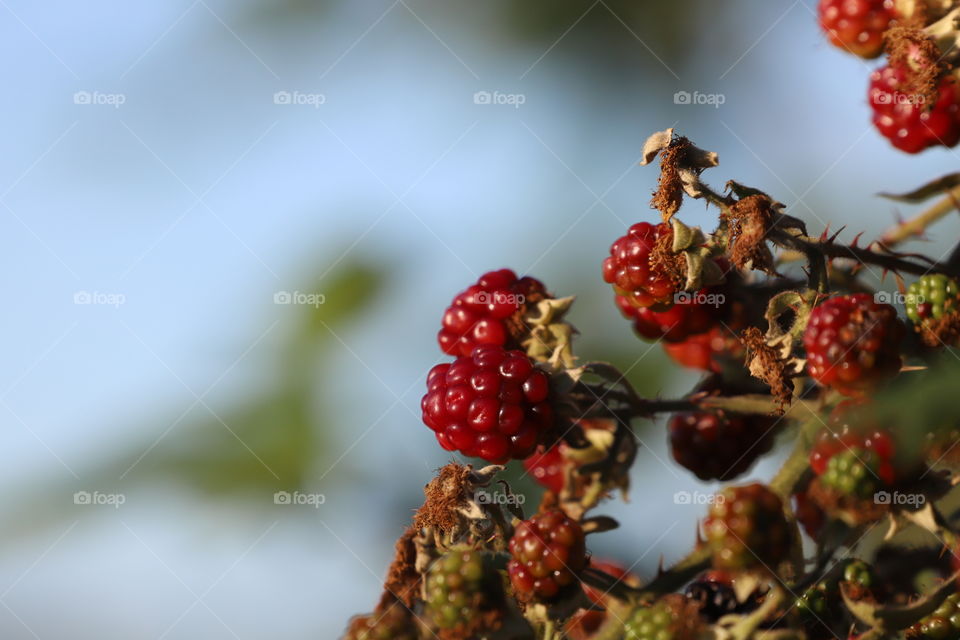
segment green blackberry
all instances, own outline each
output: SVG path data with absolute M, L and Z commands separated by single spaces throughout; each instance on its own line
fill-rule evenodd
M 766 567 L 774 571 L 777 564 L 787 557 L 790 547 L 791 531 L 784 514 L 782 501 L 778 495 L 762 484 L 756 483 L 740 487 L 728 487 L 718 494 L 704 523 L 707 541 L 713 552 L 714 568 L 735 570 Z
M 925 640 L 960 640 L 960 593 L 953 593 L 932 613 L 919 621 L 908 630 L 908 637 L 915 638 L 921 638 Z
M 841 494 L 866 499 L 871 499 L 880 487 L 880 483 L 878 475 L 882 460 L 875 451 L 858 448 L 852 448 L 836 454 L 829 459 L 826 470 L 820 478 L 823 484 L 836 490 Z
M 908 290 L 905 303 L 906 314 L 913 323 L 918 325 L 929 319 L 939 319 L 946 314 L 960 310 L 960 287 L 955 279 L 942 274 L 927 274 L 911 284 Z
M 698 615 L 695 603 L 687 602 L 684 597 L 678 594 L 670 594 L 648 606 L 639 606 L 632 611 L 624 625 L 624 640 L 688 640 L 695 637 L 697 631 L 702 625 L 702 621 Z
M 471 634 L 490 620 L 482 614 L 497 605 L 497 581 L 492 578 L 494 574 L 486 568 L 484 555 L 480 552 L 471 550 L 456 550 L 448 552 L 437 559 L 430 568 L 426 576 L 426 591 L 424 616 L 434 627 L 444 630 L 454 630 Z

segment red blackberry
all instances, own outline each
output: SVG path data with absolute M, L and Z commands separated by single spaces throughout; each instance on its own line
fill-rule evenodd
M 747 471 L 758 458 L 769 451 L 773 444 L 774 428 L 779 419 L 764 415 L 739 415 L 720 412 L 701 411 L 674 414 L 668 423 L 669 437 L 673 457 L 679 464 L 692 472 L 701 480 L 730 480 Z
M 477 282 L 456 296 L 443 315 L 441 329 L 438 335 L 439 345 L 445 353 L 457 356 L 469 356 L 478 345 L 493 345 L 517 348 L 526 332 L 522 319 L 529 305 L 549 296 L 541 282 L 531 277 L 518 278 L 512 270 L 502 269 L 486 273 L 479 278 Z
M 884 379 L 895 375 L 900 369 L 899 345 L 905 333 L 893 307 L 887 304 L 874 302 L 873 297 L 867 294 L 854 294 L 834 297 L 823 302 L 812 311 L 803 339 L 807 355 L 809 375 L 822 385 L 831 387 L 846 395 L 861 395 Z
M 819 4 L 819 20 L 822 28 L 828 36 L 832 44 L 863 58 L 875 58 L 883 52 L 883 34 L 897 17 L 894 0 L 821 0 Z
M 411 614 L 400 602 L 394 602 L 383 609 L 368 615 L 356 616 L 352 619 L 342 640 L 417 640 L 418 636 L 417 630 Z
M 721 311 L 718 305 L 710 305 L 700 302 L 712 294 L 707 288 L 684 298 L 665 311 L 655 311 L 650 307 L 640 308 L 634 307 L 625 296 L 617 295 L 616 302 L 623 315 L 632 321 L 635 332 L 642 338 L 648 340 L 657 340 L 662 339 L 667 342 L 680 342 L 693 335 L 704 333 L 717 324 L 721 317 Z
M 846 427 L 837 432 L 825 429 L 819 436 L 811 451 L 810 458 L 811 468 L 824 486 L 831 488 L 839 494 L 862 499 L 872 498 L 875 492 L 883 486 L 892 486 L 896 481 L 896 472 L 893 463 L 895 448 L 891 434 L 880 430 L 859 430 Z
M 952 75 L 944 75 L 940 81 L 935 103 L 931 105 L 922 94 L 901 91 L 909 73 L 904 66 L 886 66 L 872 73 L 868 97 L 873 113 L 873 122 L 879 132 L 897 148 L 908 153 L 917 153 L 931 146 L 940 145 L 953 148 L 960 140 L 960 86 Z
M 680 276 L 676 273 L 669 273 L 664 264 L 651 258 L 656 255 L 655 249 L 668 250 L 671 245 L 673 234 L 672 228 L 667 223 L 653 224 L 643 222 L 632 225 L 626 235 L 616 240 L 611 247 L 610 254 L 603 262 L 603 279 L 613 285 L 616 292 L 626 298 L 630 304 L 639 307 L 655 307 L 659 310 L 665 310 L 673 304 L 674 294 L 679 290 Z
M 529 457 L 554 422 L 553 410 L 549 400 L 549 379 L 546 373 L 536 368 L 530 359 L 520 351 L 508 351 L 499 346 L 487 345 L 476 348 L 470 357 L 459 357 L 451 364 L 441 364 L 434 367 L 427 376 L 427 393 L 421 401 L 424 423 L 434 431 L 441 446 L 448 451 L 458 450 L 466 456 L 479 457 L 492 463 L 501 464 L 508 460 Z
M 533 479 L 541 485 L 557 494 L 563 489 L 566 461 L 563 454 L 564 443 L 559 443 L 548 448 L 539 447 L 535 453 L 523 461 L 524 466 Z
M 580 525 L 560 511 L 555 510 L 538 514 L 518 525 L 509 543 L 511 557 L 507 569 L 516 596 L 522 601 L 549 601 L 557 598 L 570 588 L 579 588 L 578 575 L 587 564 L 584 533 Z
M 704 522 L 707 541 L 713 553 L 714 568 L 734 570 L 765 567 L 776 571 L 776 565 L 788 556 L 790 545 L 790 528 L 784 515 L 782 501 L 778 495 L 762 484 L 755 483 L 746 486 L 725 488 L 717 495 Z

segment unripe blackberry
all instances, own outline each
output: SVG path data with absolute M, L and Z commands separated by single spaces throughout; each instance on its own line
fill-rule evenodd
M 448 552 L 434 561 L 426 576 L 426 594 L 424 616 L 435 628 L 458 633 L 464 636 L 474 633 L 482 627 L 486 627 L 490 620 L 484 613 L 499 605 L 499 582 L 495 574 L 485 566 L 485 560 L 482 552 L 471 550 L 456 550 Z
M 758 458 L 769 451 L 773 444 L 774 428 L 779 419 L 764 415 L 740 415 L 723 412 L 698 411 L 673 414 L 668 424 L 669 438 L 674 459 L 702 480 L 730 480 L 747 471 Z
M 682 366 L 709 372 L 721 373 L 725 367 L 733 363 L 742 363 L 744 354 L 743 346 L 739 339 L 726 327 L 720 326 L 711 329 L 704 333 L 693 335 L 681 342 L 671 343 L 661 342 L 663 349 L 670 358 Z
M 819 4 L 819 19 L 821 27 L 828 36 L 831 43 L 839 48 L 864 58 L 875 58 L 883 52 L 883 34 L 893 24 L 897 17 L 897 13 L 894 0 L 821 0 Z
M 803 337 L 803 343 L 807 353 L 809 375 L 822 385 L 829 386 L 846 395 L 861 395 L 898 371 L 901 365 L 899 347 L 904 331 L 894 308 L 888 304 L 878 303 L 867 293 L 832 297 L 813 309 Z
M 670 594 L 661 598 L 649 606 L 638 606 L 630 614 L 624 625 L 624 640 L 692 640 L 703 626 L 702 622 L 697 614 L 696 605 L 678 594 Z
M 911 321 L 917 325 L 929 320 L 938 320 L 948 313 L 960 312 L 960 287 L 955 279 L 942 274 L 928 274 L 923 276 L 909 286 L 907 293 L 905 307 L 906 314 Z
M 421 401 L 424 423 L 435 432 L 438 441 L 447 451 L 460 450 L 464 455 L 479 457 L 498 465 L 510 459 L 521 459 L 530 456 L 555 421 L 550 399 L 549 377 L 521 351 L 507 351 L 498 346 L 488 345 L 476 348 L 470 357 L 459 357 L 454 363 L 436 365 L 427 376 L 427 393 Z
M 823 485 L 842 495 L 863 500 L 871 499 L 880 488 L 893 485 L 897 479 L 896 469 L 893 463 L 896 449 L 893 438 L 888 432 L 872 427 L 866 422 L 839 425 L 847 415 L 860 414 L 862 420 L 864 412 L 870 413 L 868 407 L 837 407 L 830 419 L 835 428 L 822 430 L 810 451 L 810 467 L 818 477 Z
M 541 282 L 531 277 L 518 278 L 512 270 L 502 269 L 485 273 L 478 281 L 456 296 L 443 315 L 441 329 L 438 335 L 439 345 L 445 353 L 457 356 L 469 356 L 478 345 L 495 345 L 512 349 L 519 348 L 522 340 L 528 332 L 522 319 L 529 307 L 549 295 Z
M 615 300 L 623 315 L 633 322 L 634 331 L 645 340 L 663 340 L 667 342 L 682 342 L 691 336 L 703 333 L 718 325 L 723 318 L 723 306 L 703 303 L 712 294 L 708 288 L 687 296 L 675 296 L 676 302 L 666 311 L 656 311 L 649 307 L 639 308 L 631 304 L 625 296 L 617 295 Z
M 643 222 L 632 225 L 626 235 L 616 240 L 611 247 L 610 254 L 603 262 L 603 279 L 613 285 L 616 292 L 637 307 L 655 307 L 659 310 L 665 310 L 673 304 L 673 298 L 682 283 L 678 273 L 672 273 L 652 257 L 657 255 L 656 248 L 665 249 L 670 247 L 673 235 L 672 227 L 667 223 L 653 224 Z
M 579 588 L 578 575 L 587 564 L 584 532 L 579 524 L 557 509 L 538 514 L 518 524 L 509 543 L 511 558 L 508 564 L 508 572 L 516 597 L 522 601 L 549 601 L 557 599 L 573 588 Z
M 358 616 L 351 619 L 343 640 L 418 640 L 418 634 L 413 618 L 409 611 L 399 601 L 388 605 L 382 610 L 368 615 Z
M 922 619 L 908 630 L 907 637 L 916 638 L 921 638 L 925 640 L 960 640 L 960 593 L 952 593 L 944 601 L 934 612 Z
M 960 85 L 952 75 L 946 74 L 940 79 L 934 104 L 930 105 L 921 94 L 900 91 L 910 77 L 910 71 L 904 66 L 886 66 L 872 73 L 869 91 L 869 103 L 873 111 L 873 122 L 878 131 L 897 148 L 908 153 L 917 153 L 929 147 L 939 145 L 953 148 L 960 140 Z
M 523 461 L 524 466 L 532 478 L 539 484 L 556 493 L 562 491 L 567 461 L 562 453 L 566 446 L 562 441 L 548 448 L 538 447 L 537 451 Z
M 714 568 L 737 570 L 766 567 L 774 571 L 777 564 L 786 558 L 790 547 L 791 532 L 783 511 L 782 501 L 778 495 L 762 484 L 755 483 L 746 486 L 726 488 L 717 495 L 704 522 L 707 542 L 713 553 Z

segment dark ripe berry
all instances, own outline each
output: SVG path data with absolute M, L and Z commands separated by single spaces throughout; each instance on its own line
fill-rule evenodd
M 580 525 L 560 511 L 555 510 L 538 514 L 518 525 L 509 543 L 510 557 L 507 568 L 516 597 L 522 601 L 551 601 L 560 597 L 571 588 L 579 588 L 578 575 L 587 564 L 584 533 Z
M 705 411 L 680 413 L 673 415 L 668 423 L 669 437 L 673 457 L 682 466 L 693 472 L 700 480 L 730 480 L 746 472 L 759 457 L 772 448 L 778 418 L 764 415 L 740 415 Z
M 483 553 L 472 550 L 455 550 L 446 553 L 434 561 L 425 578 L 425 599 L 424 618 L 438 629 L 459 631 L 466 636 L 485 626 L 484 613 L 499 604 L 498 581 L 493 573 L 486 570 Z
M 908 153 L 917 153 L 929 147 L 937 145 L 953 147 L 960 141 L 960 84 L 950 75 L 944 75 L 940 81 L 935 104 L 930 105 L 922 94 L 901 90 L 909 76 L 905 67 L 886 66 L 872 73 L 868 97 L 873 114 L 872 120 L 878 131 L 897 148 Z
M 529 457 L 554 422 L 553 410 L 549 400 L 549 377 L 522 352 L 505 350 L 501 347 L 488 345 L 475 348 L 470 357 L 459 357 L 451 364 L 441 364 L 434 367 L 427 376 L 427 393 L 421 401 L 424 423 L 434 431 L 441 446 L 448 451 L 458 450 L 466 456 L 479 457 L 492 463 L 501 464 L 508 460 Z
M 445 353 L 458 356 L 469 356 L 477 345 L 492 345 L 517 348 L 526 331 L 521 318 L 529 306 L 548 296 L 544 286 L 540 281 L 530 277 L 518 278 L 512 270 L 502 269 L 486 273 L 474 284 L 456 296 L 443 315 L 441 329 L 438 335 L 439 345 Z
M 711 329 L 704 333 L 691 336 L 681 342 L 672 343 L 662 342 L 662 346 L 666 354 L 673 360 L 683 366 L 703 371 L 719 373 L 732 363 L 742 362 L 744 352 L 742 344 L 736 336 L 730 330 L 723 326 L 718 326 Z
M 741 606 L 737 599 L 732 579 L 727 576 L 720 580 L 715 574 L 723 572 L 710 572 L 699 577 L 688 585 L 685 590 L 686 597 L 697 605 L 700 615 L 711 623 L 726 615 L 736 613 L 741 610 Z
M 656 245 L 669 242 L 673 234 L 671 226 L 665 223 L 655 225 L 643 222 L 632 225 L 626 235 L 616 240 L 611 247 L 610 256 L 605 259 L 603 265 L 603 279 L 613 285 L 616 292 L 626 298 L 630 304 L 639 307 L 657 306 L 661 310 L 669 307 L 673 302 L 674 295 L 678 290 L 677 277 L 665 272 L 662 267 L 650 259 Z
M 784 514 L 782 502 L 778 495 L 762 484 L 755 483 L 746 486 L 725 488 L 717 495 L 704 522 L 706 538 L 713 553 L 713 563 L 716 568 L 734 570 L 765 567 L 776 571 L 776 565 L 789 554 L 791 533 Z
M 866 294 L 836 296 L 820 304 L 812 312 L 802 340 L 809 360 L 807 366 L 809 375 L 822 385 L 830 387 L 846 395 L 861 395 L 883 380 L 897 374 L 901 365 L 899 347 L 904 331 L 893 307 L 887 304 L 874 302 L 873 296 Z
M 371 614 L 352 618 L 342 640 L 417 640 L 418 634 L 412 615 L 400 602 L 394 602 L 381 611 L 375 612 Z
M 538 447 L 537 451 L 523 461 L 524 466 L 532 478 L 539 484 L 556 493 L 560 492 L 563 487 L 566 462 L 562 450 L 567 446 L 561 442 L 549 448 Z
M 655 311 L 649 307 L 641 308 L 636 307 L 624 296 L 616 295 L 616 302 L 623 315 L 632 321 L 635 332 L 642 338 L 648 340 L 663 340 L 667 342 L 680 342 L 693 335 L 702 334 L 718 324 L 723 318 L 723 304 L 711 304 L 706 301 L 724 300 L 707 288 L 684 297 L 676 296 L 677 303 L 665 311 Z
M 905 308 L 906 314 L 913 323 L 918 325 L 928 320 L 937 320 L 949 313 L 955 313 L 960 311 L 960 288 L 956 280 L 942 274 L 928 274 L 921 277 L 909 286 L 906 297 Z
M 875 58 L 883 52 L 883 34 L 897 18 L 894 0 L 821 0 L 819 4 L 819 19 L 820 25 L 833 45 L 864 58 Z
M 935 611 L 925 617 L 908 629 L 907 636 L 911 638 L 921 638 L 925 640 L 960 640 L 960 593 L 954 593 L 949 595 Z

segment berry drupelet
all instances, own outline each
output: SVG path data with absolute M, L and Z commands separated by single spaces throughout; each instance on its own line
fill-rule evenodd
M 457 356 L 469 356 L 475 347 L 482 345 L 494 345 L 517 349 L 527 331 L 523 322 L 523 316 L 530 305 L 549 296 L 541 282 L 531 277 L 518 278 L 512 270 L 502 269 L 483 274 L 478 281 L 456 296 L 443 315 L 438 341 L 443 352 Z
M 556 600 L 571 588 L 579 588 L 578 575 L 585 567 L 587 563 L 584 532 L 580 525 L 560 511 L 554 510 L 538 514 L 522 522 L 517 526 L 509 544 L 511 558 L 507 567 L 510 580 L 517 598 L 524 602 Z
M 441 446 L 448 451 L 458 450 L 466 456 L 479 457 L 492 463 L 501 464 L 510 459 L 521 459 L 530 456 L 555 421 L 549 398 L 550 392 L 548 375 L 536 367 L 526 355 L 519 351 L 508 351 L 498 346 L 488 345 L 475 348 L 470 357 L 459 357 L 454 363 L 436 365 L 427 376 L 427 393 L 421 401 L 424 423 L 434 431 Z
M 807 354 L 809 375 L 822 385 L 831 387 L 845 395 L 861 395 L 881 382 L 897 373 L 901 365 L 899 346 L 904 334 L 903 326 L 897 318 L 896 310 L 889 304 L 875 302 L 869 294 L 838 295 L 825 301 L 812 310 L 803 338 L 803 343 Z

